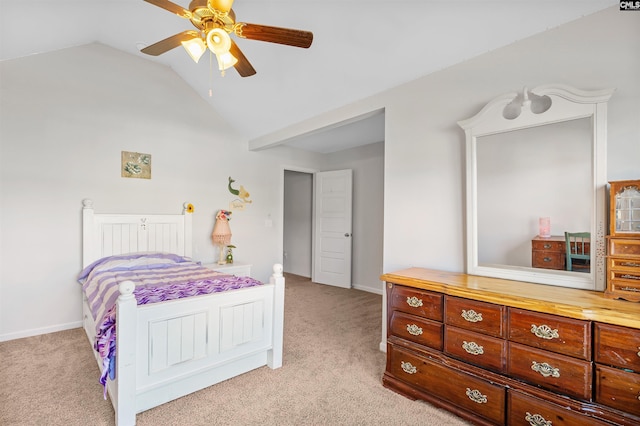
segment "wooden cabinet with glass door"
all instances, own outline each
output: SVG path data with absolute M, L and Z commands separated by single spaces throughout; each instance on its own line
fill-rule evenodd
M 607 238 L 607 288 L 605 293 L 608 297 L 624 299 L 631 301 L 640 302 L 640 180 L 610 181 L 609 200 L 610 205 L 609 226 L 609 234 Z

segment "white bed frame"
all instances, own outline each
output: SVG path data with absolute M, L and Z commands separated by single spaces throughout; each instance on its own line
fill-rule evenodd
M 114 381 L 108 380 L 108 393 L 114 407 L 117 426 L 134 425 L 138 413 L 265 365 L 273 369 L 282 367 L 284 300 L 284 279 L 281 265 L 276 264 L 269 284 L 214 294 L 138 306 L 133 295 L 133 284 L 130 280 L 120 285 L 120 295 L 117 302 L 116 343 L 116 377 Z M 191 257 L 192 215 L 185 212 L 175 215 L 95 214 L 91 200 L 83 200 L 83 268 L 104 256 L 135 252 L 156 251 L 169 252 Z M 96 324 L 85 299 L 83 303 L 83 326 L 92 345 L 96 334 Z M 94 350 L 98 364 L 102 370 L 102 361 Z

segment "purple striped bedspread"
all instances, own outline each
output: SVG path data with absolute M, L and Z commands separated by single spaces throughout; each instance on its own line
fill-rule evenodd
M 116 302 L 119 295 L 119 285 L 122 281 L 131 280 L 135 283 L 134 295 L 138 305 L 153 303 L 261 285 L 262 283 L 249 277 L 239 277 L 220 273 L 204 267 L 188 258 L 166 253 L 134 253 L 103 258 L 86 267 L 78 276 L 96 324 L 96 340 L 93 347 L 100 355 L 103 365 L 100 383 L 104 385 L 105 399 L 107 379 L 115 379 L 116 312 Z

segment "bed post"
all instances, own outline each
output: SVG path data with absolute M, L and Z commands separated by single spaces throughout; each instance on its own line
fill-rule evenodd
M 92 261 L 97 259 L 93 252 L 95 244 L 92 239 L 94 235 L 92 227 L 94 226 L 94 218 L 93 201 L 89 199 L 85 199 L 82 201 L 83 205 L 83 209 L 82 213 L 83 217 L 83 226 L 82 265 L 82 269 L 89 265 Z
M 274 284 L 274 300 L 273 337 L 273 347 L 268 353 L 267 365 L 272 369 L 281 368 L 283 360 L 283 336 L 284 314 L 285 280 L 283 273 L 283 267 L 280 263 L 273 266 L 273 274 L 270 278 L 270 284 Z
M 116 324 L 116 378 L 115 401 L 116 426 L 123 426 L 135 425 L 136 419 L 136 330 L 137 320 L 136 315 L 137 303 L 133 293 L 135 285 L 132 281 L 124 281 L 119 286 L 120 295 L 117 300 L 116 315 L 117 319 Z M 122 323 L 129 326 L 119 327 Z M 112 393 L 112 402 L 114 396 Z

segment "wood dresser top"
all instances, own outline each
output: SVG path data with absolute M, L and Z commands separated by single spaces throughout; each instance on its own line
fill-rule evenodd
M 384 281 L 437 292 L 460 297 L 573 318 L 626 326 L 640 329 L 640 303 L 605 298 L 602 292 L 575 289 L 517 281 L 420 268 L 409 268 L 395 272 L 383 274 L 380 278 Z

